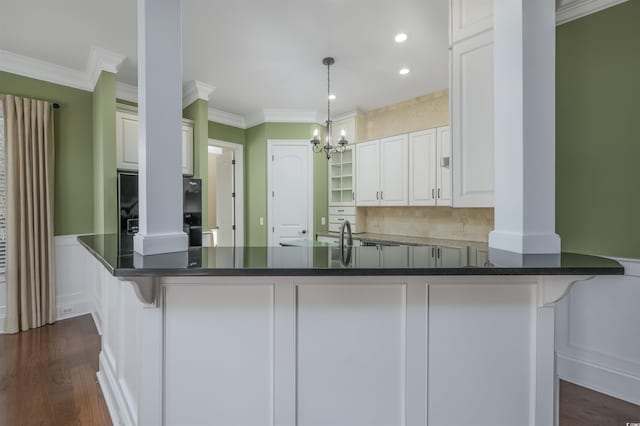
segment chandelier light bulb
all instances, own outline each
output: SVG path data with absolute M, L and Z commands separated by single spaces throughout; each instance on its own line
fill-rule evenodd
M 396 35 L 394 40 L 395 40 L 396 43 L 401 43 L 407 40 L 407 34 L 403 33 L 400 33 Z

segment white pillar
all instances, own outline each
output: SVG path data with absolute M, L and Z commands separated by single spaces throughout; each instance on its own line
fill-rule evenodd
M 182 108 L 181 0 L 138 0 L 138 83 L 139 137 L 139 232 L 134 238 L 134 252 L 144 255 L 185 251 L 188 247 L 188 237 L 183 231 L 183 217 L 181 128 Z
M 555 232 L 555 53 L 556 7 L 555 0 L 494 0 L 494 82 L 495 104 L 495 230 L 489 234 L 489 247 L 519 253 L 560 253 L 560 238 Z

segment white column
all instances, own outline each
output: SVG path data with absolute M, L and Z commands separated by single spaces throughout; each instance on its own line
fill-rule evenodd
M 138 81 L 139 123 L 139 232 L 134 238 L 134 249 L 136 253 L 147 255 L 184 251 L 188 248 L 188 237 L 183 231 L 182 159 L 181 135 L 182 100 L 181 13 L 181 0 L 138 0 Z
M 560 253 L 560 238 L 555 232 L 555 21 L 555 0 L 494 0 L 494 82 L 495 104 L 495 230 L 489 234 L 489 247 L 519 253 Z

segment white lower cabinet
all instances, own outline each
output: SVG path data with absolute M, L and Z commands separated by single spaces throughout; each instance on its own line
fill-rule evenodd
M 408 206 L 408 135 L 401 135 L 392 137 L 356 144 L 356 156 L 358 165 L 356 183 L 357 187 L 356 202 L 358 206 Z
M 428 268 L 432 267 L 449 268 L 459 267 L 468 265 L 468 260 L 467 247 L 437 246 L 427 246 L 413 247 L 409 266 L 416 268 Z
M 409 206 L 451 206 L 452 175 L 451 170 L 451 147 L 450 132 L 448 126 L 435 129 L 430 129 L 409 134 Z
M 116 114 L 116 167 L 120 170 L 137 171 L 139 166 L 138 149 L 138 119 L 137 110 L 133 107 L 119 105 Z M 182 171 L 183 175 L 193 175 L 193 152 L 194 136 L 193 121 L 185 119 L 183 119 L 181 138 L 182 148 Z

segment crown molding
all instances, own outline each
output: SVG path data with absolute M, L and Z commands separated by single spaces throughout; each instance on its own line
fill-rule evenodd
M 557 25 L 559 25 L 575 20 L 588 15 L 628 1 L 629 0 L 558 0 L 556 20 Z
M 366 115 L 366 111 L 360 108 L 357 108 L 354 110 L 343 113 L 337 115 L 332 118 L 332 121 L 336 121 L 355 117 L 362 116 Z
M 266 109 L 249 114 L 245 116 L 246 128 L 249 128 L 264 123 L 319 123 L 323 122 L 321 115 L 317 110 L 284 109 L 278 109 L 272 108 L 270 109 Z
M 188 106 L 197 100 L 200 99 L 204 100 L 208 102 L 210 95 L 215 91 L 215 87 L 199 81 L 193 80 L 188 82 L 183 85 L 183 108 Z
M 57 84 L 87 91 L 91 91 L 93 88 L 90 83 L 86 72 L 73 69 L 43 61 L 4 50 L 0 50 L 0 70 L 7 72 Z
M 97 46 L 91 46 L 89 54 L 86 73 L 90 84 L 90 90 L 94 89 L 102 71 L 110 72 L 114 74 L 118 73 L 120 67 L 126 58 L 126 56 Z
M 208 112 L 208 120 L 214 122 L 238 128 L 245 129 L 247 128 L 245 118 L 243 116 L 227 112 L 211 107 L 209 107 Z
M 136 86 L 135 86 L 120 82 L 116 82 L 116 98 L 124 100 L 131 102 L 136 102 L 137 104 L 138 98 L 138 90 Z

